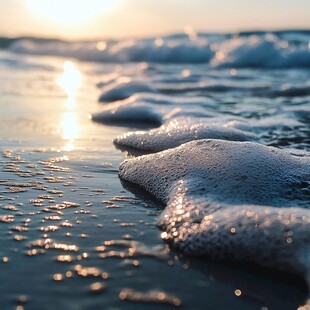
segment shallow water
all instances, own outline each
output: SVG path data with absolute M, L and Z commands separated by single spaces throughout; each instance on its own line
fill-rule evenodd
M 235 265 L 202 259 L 184 257 L 180 252 L 171 250 L 162 240 L 156 222 L 163 208 L 159 203 L 132 193 L 123 187 L 118 177 L 118 167 L 128 154 L 115 149 L 112 140 L 120 147 L 121 139 L 126 150 L 131 147 L 135 153 L 154 152 L 192 140 L 196 133 L 188 132 L 189 124 L 197 123 L 205 134 L 222 134 L 224 128 L 232 128 L 248 140 L 284 149 L 294 154 L 308 156 L 309 146 L 309 69 L 226 68 L 212 67 L 208 64 L 120 63 L 116 64 L 79 62 L 70 58 L 24 55 L 2 50 L 0 54 L 0 134 L 1 155 L 0 170 L 0 286 L 1 292 L 0 309 L 13 309 L 20 305 L 27 309 L 136 309 L 171 308 L 181 305 L 185 309 L 295 309 L 307 301 L 307 289 L 302 279 L 243 264 Z M 179 122 L 170 142 L 163 132 L 174 122 Z M 139 130 L 144 142 L 138 142 L 134 132 L 128 140 L 128 131 Z M 147 149 L 146 145 L 154 146 L 152 136 L 156 137 L 156 149 Z M 163 125 L 151 135 L 147 129 Z M 97 117 L 98 122 L 91 121 L 89 114 Z M 103 103 L 97 103 L 100 96 Z

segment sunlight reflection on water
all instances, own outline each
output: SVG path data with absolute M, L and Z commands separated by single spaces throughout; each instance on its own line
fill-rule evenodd
M 57 79 L 57 83 L 63 90 L 66 94 L 68 98 L 66 105 L 67 109 L 73 109 L 75 102 L 76 92 L 77 90 L 80 86 L 82 77 L 80 72 L 72 62 L 68 61 L 66 61 L 63 65 L 63 69 L 64 71 L 62 75 Z
M 74 142 L 78 137 L 80 129 L 79 127 L 77 115 L 75 112 L 65 112 L 63 115 L 62 120 L 60 125 L 61 125 L 62 138 L 67 141 L 66 142 L 65 149 L 66 151 L 70 151 L 74 149 Z
M 74 142 L 78 137 L 80 129 L 78 123 L 77 113 L 74 110 L 76 106 L 76 93 L 81 84 L 82 77 L 81 73 L 72 62 L 66 61 L 63 65 L 63 74 L 57 79 L 57 83 L 63 90 L 66 94 L 67 98 L 65 106 L 68 111 L 63 113 L 62 119 L 60 125 L 60 130 L 62 134 L 62 139 L 66 140 L 66 144 L 64 148 L 66 151 L 70 151 L 74 149 Z

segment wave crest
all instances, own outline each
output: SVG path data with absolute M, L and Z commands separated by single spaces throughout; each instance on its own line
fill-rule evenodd
M 121 63 L 130 62 L 182 63 L 208 63 L 212 66 L 277 68 L 300 67 L 310 67 L 310 51 L 309 46 L 310 34 L 302 32 L 302 38 L 296 34 L 282 32 L 275 34 L 268 33 L 246 34 L 235 35 L 231 34 L 223 35 L 199 34 L 193 38 L 186 35 L 174 35 L 161 38 L 153 38 L 130 40 L 119 40 L 70 42 L 55 40 L 24 39 L 12 41 L 9 50 L 16 53 L 40 55 L 49 55 L 75 58 L 84 61 L 107 62 Z

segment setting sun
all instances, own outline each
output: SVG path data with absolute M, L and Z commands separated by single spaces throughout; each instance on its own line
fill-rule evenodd
M 86 22 L 99 15 L 102 14 L 116 6 L 118 1 L 116 0 L 86 0 L 65 0 L 67 1 L 59 0 L 27 0 L 28 7 L 35 13 L 39 15 L 44 18 L 48 18 L 50 21 L 67 25 L 78 25 L 82 23 Z

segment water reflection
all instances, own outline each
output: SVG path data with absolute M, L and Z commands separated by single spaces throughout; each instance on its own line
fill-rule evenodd
M 65 107 L 68 111 L 64 112 L 60 124 L 60 131 L 62 135 L 62 139 L 66 140 L 66 144 L 64 148 L 66 151 L 70 151 L 74 149 L 74 142 L 78 137 L 80 129 L 79 127 L 77 114 L 74 110 L 76 106 L 76 93 L 81 84 L 81 73 L 72 62 L 66 61 L 63 65 L 63 73 L 57 80 L 57 84 L 60 86 L 67 96 Z
M 68 98 L 66 103 L 66 107 L 69 109 L 73 109 L 74 105 L 75 107 L 76 93 L 77 89 L 80 87 L 81 83 L 81 74 L 80 72 L 71 61 L 66 61 L 63 65 L 63 69 L 64 71 L 62 75 L 57 79 L 57 83 L 63 90 L 66 94 Z
M 61 124 L 62 138 L 67 141 L 66 142 L 65 149 L 66 151 L 70 151 L 74 149 L 74 140 L 78 139 L 79 131 L 79 127 L 78 123 L 77 114 L 74 112 L 65 112 L 62 119 Z

